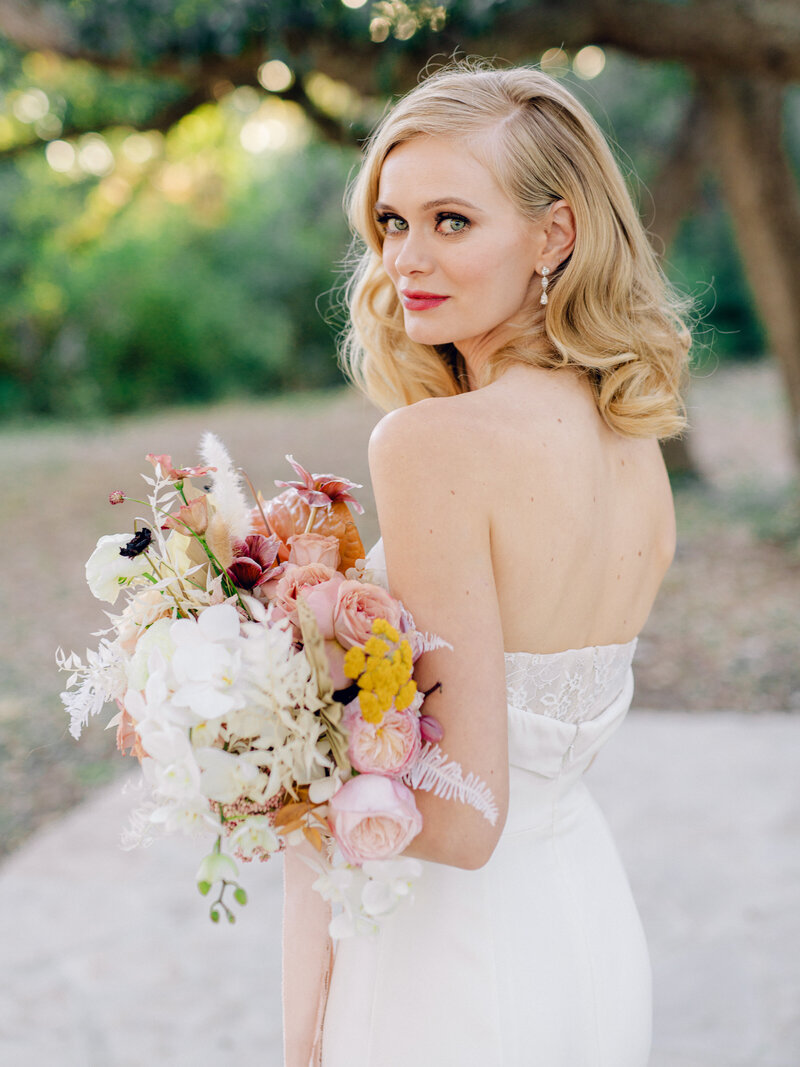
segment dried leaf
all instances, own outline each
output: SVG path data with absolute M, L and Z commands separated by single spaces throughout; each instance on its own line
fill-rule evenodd
M 283 826 L 276 826 L 275 829 L 276 833 L 282 836 L 287 835 L 297 829 L 305 828 L 305 821 L 301 818 Z
M 306 838 L 318 852 L 322 850 L 322 839 L 318 830 L 314 827 L 304 827 L 303 832 Z
M 285 804 L 274 816 L 273 821 L 276 828 L 305 815 L 312 809 L 312 805 L 307 802 Z

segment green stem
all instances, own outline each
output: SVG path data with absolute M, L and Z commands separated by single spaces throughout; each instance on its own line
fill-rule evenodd
M 126 497 L 127 499 L 145 506 L 150 506 L 154 512 L 158 512 L 179 522 L 185 527 L 185 534 L 195 538 L 203 549 L 217 576 L 223 576 L 223 586 L 228 596 L 235 595 L 244 613 L 252 620 L 252 617 L 237 588 L 228 575 L 226 570 L 208 545 L 205 539 L 190 527 L 188 523 L 184 520 L 172 515 L 168 510 L 158 505 L 150 505 L 148 501 L 144 501 L 138 498 Z M 172 569 L 180 584 L 181 579 L 174 567 Z

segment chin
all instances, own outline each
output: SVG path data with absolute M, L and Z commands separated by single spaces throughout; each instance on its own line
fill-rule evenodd
M 410 322 L 407 318 L 404 323 L 405 331 L 409 339 L 417 343 L 435 346 L 449 343 L 453 341 L 452 333 L 454 332 L 432 322 L 422 322 L 412 319 Z

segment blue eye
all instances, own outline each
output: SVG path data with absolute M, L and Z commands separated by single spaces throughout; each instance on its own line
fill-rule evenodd
M 444 235 L 452 235 L 463 232 L 468 229 L 470 224 L 468 219 L 460 215 L 447 213 L 437 216 L 437 229 Z
M 396 215 L 383 214 L 377 217 L 377 223 L 386 235 L 389 235 L 408 231 L 408 223 L 403 219 Z

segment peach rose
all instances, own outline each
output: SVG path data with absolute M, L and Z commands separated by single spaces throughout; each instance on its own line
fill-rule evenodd
M 292 621 L 297 625 L 296 603 L 298 596 L 304 594 L 306 590 L 319 584 L 326 583 L 332 580 L 343 580 L 341 575 L 330 567 L 319 563 L 296 566 L 288 566 L 285 572 L 279 581 L 275 590 L 274 600 Z
M 340 548 L 338 538 L 331 536 L 313 533 L 304 533 L 290 536 L 286 543 L 290 548 L 289 563 L 299 565 L 304 565 L 318 563 L 336 569 L 340 558 Z
M 372 624 L 377 617 L 385 619 L 395 628 L 399 628 L 401 617 L 401 609 L 399 603 L 385 590 L 376 585 L 354 580 L 344 580 L 339 586 L 337 593 L 337 601 L 333 614 L 333 625 L 336 638 L 346 648 L 364 644 L 371 635 Z
M 395 779 L 375 774 L 360 774 L 346 782 L 328 802 L 328 822 L 346 860 L 353 865 L 360 865 L 366 861 L 391 858 L 404 850 L 422 828 L 422 817 L 416 806 L 413 791 Z
M 348 754 L 354 767 L 361 773 L 377 773 L 398 778 L 416 758 L 421 742 L 419 719 L 416 713 L 410 709 L 398 710 L 393 707 L 384 713 L 381 724 L 372 724 L 363 719 L 356 699 L 348 708 L 344 721 L 349 734 Z

